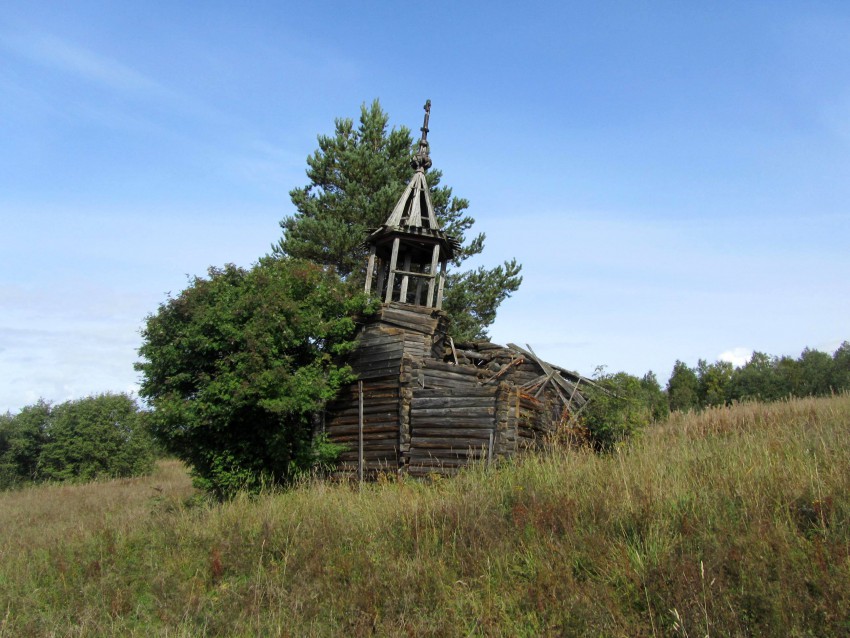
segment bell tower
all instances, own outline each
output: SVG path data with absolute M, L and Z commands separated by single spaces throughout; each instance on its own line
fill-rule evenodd
M 370 234 L 366 241 L 370 251 L 366 275 L 365 291 L 368 295 L 375 294 L 387 304 L 394 302 L 439 310 L 442 304 L 446 265 L 460 247 L 458 241 L 440 230 L 431 199 L 425 173 L 432 165 L 427 138 L 431 103 L 429 99 L 424 106 L 425 114 L 418 151 L 410 162 L 415 171 L 404 192 L 385 223 Z

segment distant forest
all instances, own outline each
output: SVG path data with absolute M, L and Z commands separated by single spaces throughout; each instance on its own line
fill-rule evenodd
M 571 441 L 579 431 L 594 448 L 604 451 L 650 424 L 662 420 L 672 411 L 688 412 L 745 401 L 773 401 L 790 397 L 824 396 L 850 391 L 850 342 L 846 341 L 832 354 L 806 348 L 798 358 L 770 356 L 756 351 L 747 363 L 740 367 L 721 361 L 710 364 L 701 359 L 694 368 L 676 360 L 670 379 L 663 390 L 652 371 L 640 378 L 622 372 L 596 375 L 596 387 L 582 388 L 592 399 L 587 410 L 569 423 Z M 151 471 L 158 449 L 147 422 L 148 413 L 130 396 L 106 394 L 53 405 L 43 400 L 23 408 L 16 414 L 0 414 L 0 490 L 47 481 L 86 481 L 102 478 L 133 476 Z
M 694 369 L 677 360 L 666 388 L 666 393 L 670 410 L 686 411 L 746 400 L 772 401 L 789 397 L 824 396 L 850 390 L 850 342 L 844 341 L 832 356 L 824 352 L 806 348 L 797 360 L 787 356 L 775 357 L 756 351 L 745 365 L 735 368 L 731 363 L 721 361 L 710 364 L 701 359 Z

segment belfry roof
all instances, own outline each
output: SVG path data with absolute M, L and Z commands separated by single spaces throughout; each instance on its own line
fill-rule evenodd
M 425 117 L 418 151 L 411 160 L 411 164 L 415 171 L 403 193 L 384 224 L 373 231 L 367 239 L 367 243 L 376 244 L 382 243 L 391 237 L 400 236 L 423 241 L 427 243 L 441 243 L 446 258 L 450 260 L 461 245 L 454 237 L 448 235 L 440 229 L 431 198 L 425 172 L 432 164 L 429 153 L 429 145 L 427 138 L 431 103 L 429 99 L 425 105 Z

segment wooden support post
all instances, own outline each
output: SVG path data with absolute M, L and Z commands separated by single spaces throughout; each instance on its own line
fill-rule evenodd
M 375 264 L 376 250 L 376 246 L 372 244 L 370 251 L 367 267 L 366 279 L 365 286 L 365 293 L 368 298 L 370 295 L 373 272 Z
M 403 268 L 405 272 L 402 276 L 399 299 L 399 302 L 403 303 L 407 303 L 407 297 L 409 278 L 408 272 L 410 272 L 411 264 L 411 256 L 409 252 L 405 256 Z
M 440 248 L 439 244 L 435 244 L 433 250 L 430 271 L 429 270 L 430 278 L 428 285 L 427 307 L 433 307 L 434 301 L 435 284 L 437 276 L 437 268 L 439 264 Z
M 439 281 L 437 293 L 437 299 L 435 305 L 436 309 L 440 310 L 442 306 L 443 292 L 445 281 L 446 261 L 441 261 L 441 268 L 439 277 Z
M 364 406 L 363 381 L 359 379 L 358 384 L 358 480 L 362 483 L 364 479 L 364 441 L 363 437 L 364 419 Z
M 388 276 L 387 289 L 385 297 L 385 303 L 390 303 L 392 299 L 395 280 L 395 272 L 397 268 L 397 264 L 400 242 L 400 238 L 396 237 L 393 242 L 391 257 Z
M 487 465 L 490 466 L 493 460 L 493 453 L 495 433 L 494 431 L 489 431 L 489 442 L 487 456 Z
M 382 298 L 384 291 L 384 284 L 386 277 L 386 267 L 387 265 L 384 259 L 378 259 L 378 271 L 376 289 L 376 295 L 378 298 Z
M 416 283 L 415 296 L 414 303 L 417 305 L 421 305 L 422 296 L 422 292 L 423 282 L 422 277 L 416 277 Z

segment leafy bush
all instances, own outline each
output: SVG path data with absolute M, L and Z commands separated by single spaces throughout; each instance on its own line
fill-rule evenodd
M 588 394 L 589 401 L 582 414 L 582 422 L 595 449 L 603 451 L 610 450 L 619 442 L 637 432 L 652 422 L 665 417 L 668 412 L 664 395 L 653 373 L 649 372 L 641 379 L 623 372 L 612 374 L 598 374 L 595 380 L 597 386 L 582 390 Z
M 350 289 L 331 269 L 295 259 L 267 258 L 248 270 L 229 265 L 221 269 L 210 269 L 208 278 L 195 277 L 188 288 L 160 306 L 156 314 L 148 316 L 140 352 L 145 361 L 136 366 L 144 374 L 141 393 L 153 405 L 152 428 L 167 450 L 190 465 L 198 486 L 222 498 L 242 489 L 255 490 L 268 483 L 285 484 L 317 462 L 317 449 L 312 437 L 312 418 L 351 376 L 349 368 L 335 361 L 353 347 L 354 315 L 367 309 L 365 296 L 351 294 Z
M 24 408 L 16 415 L 6 415 L 0 418 L 0 488 L 7 488 L 32 482 L 53 481 L 82 481 L 108 477 L 127 477 L 147 473 L 152 469 L 154 461 L 154 445 L 145 423 L 145 413 L 140 411 L 135 401 L 127 395 L 104 394 L 71 401 L 53 407 L 43 400 Z

